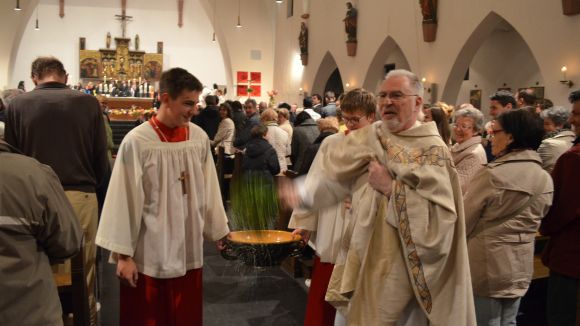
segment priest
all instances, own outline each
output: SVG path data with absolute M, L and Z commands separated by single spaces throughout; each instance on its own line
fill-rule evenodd
M 229 232 L 208 137 L 203 130 L 190 122 L 202 89 L 202 83 L 184 69 L 174 68 L 162 74 L 160 82 L 160 96 L 161 106 L 156 116 L 133 130 L 124 138 L 114 167 L 97 234 L 96 244 L 111 251 L 111 259 L 117 263 L 117 274 L 122 284 L 120 292 L 120 325 L 202 325 L 202 285 L 203 239 L 218 240 L 226 236 Z
M 344 311 L 349 325 L 476 325 L 467 252 L 462 199 L 458 178 L 447 147 L 438 134 L 435 123 L 422 124 L 418 121 L 423 102 L 423 86 L 415 74 L 404 70 L 390 71 L 382 85 L 378 97 L 382 120 L 355 132 L 320 158 L 323 168 L 320 174 L 307 176 L 303 186 L 284 187 L 281 192 L 289 205 L 317 209 L 335 204 L 343 199 L 349 192 L 353 192 L 353 214 L 343 237 L 343 248 L 332 274 L 326 299 Z M 368 171 L 367 180 L 361 180 Z

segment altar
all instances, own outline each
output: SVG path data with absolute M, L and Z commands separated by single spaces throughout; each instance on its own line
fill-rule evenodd
M 156 111 L 153 108 L 153 98 L 121 97 L 107 97 L 107 105 L 109 109 L 109 116 L 110 120 L 119 120 L 123 121 L 132 120 L 132 121 L 139 120 L 144 121 Z

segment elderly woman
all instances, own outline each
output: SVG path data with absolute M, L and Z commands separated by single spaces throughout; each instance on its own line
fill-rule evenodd
M 548 133 L 538 149 L 538 152 L 542 160 L 542 166 L 547 172 L 551 173 L 558 158 L 571 147 L 575 137 L 575 133 L 570 130 L 570 126 L 567 121 L 570 115 L 571 111 L 562 107 L 552 107 L 541 112 L 540 115 L 544 122 L 544 130 Z
M 483 129 L 484 118 L 482 112 L 474 108 L 465 108 L 456 111 L 454 118 L 455 120 L 453 131 L 456 142 L 451 148 L 452 157 L 457 170 L 460 182 L 462 193 L 465 194 L 472 178 L 487 162 L 485 150 L 481 144 L 482 139 L 480 135 Z
M 541 220 L 546 214 L 552 202 L 553 184 L 550 175 L 542 169 L 540 156 L 535 151 L 541 142 L 543 134 L 542 121 L 537 115 L 521 109 L 515 109 L 503 113 L 494 121 L 491 131 L 492 152 L 496 159 L 488 164 L 475 175 L 470 188 L 465 197 L 465 215 L 468 250 L 477 320 L 478 325 L 515 325 L 520 299 L 526 292 L 532 280 L 534 240 Z

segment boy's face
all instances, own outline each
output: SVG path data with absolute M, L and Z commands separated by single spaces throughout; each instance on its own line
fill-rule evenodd
M 166 110 L 166 112 L 169 122 L 172 126 L 168 127 L 178 127 L 187 126 L 191 119 L 197 112 L 197 105 L 201 91 L 192 91 L 185 89 L 174 99 L 171 98 L 168 93 L 161 94 L 161 101 Z
M 353 112 L 342 112 L 342 118 L 347 128 L 351 131 L 359 129 L 368 126 L 374 122 L 374 118 L 371 116 L 366 116 L 363 111 L 357 111 Z

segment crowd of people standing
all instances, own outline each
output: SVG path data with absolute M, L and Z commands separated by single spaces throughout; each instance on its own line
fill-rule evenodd
M 571 110 L 561 106 L 548 107 L 526 89 L 515 95 L 503 90 L 490 95 L 490 120 L 486 123 L 480 108 L 465 103 L 455 109 L 443 102 L 424 104 L 423 86 L 415 74 L 401 69 L 388 73 L 376 95 L 364 89 L 353 89 L 338 97 L 331 91 L 306 97 L 301 108 L 283 102 L 274 108 L 250 98 L 244 101 L 222 101 L 213 93 L 200 100 L 203 88 L 199 80 L 183 69 L 175 68 L 164 72 L 159 83 L 158 113 L 128 133 L 121 144 L 113 167 L 107 141 L 107 124 L 97 98 L 68 88 L 65 68 L 56 58 L 46 57 L 34 61 L 31 74 L 36 87 L 33 91 L 11 90 L 2 92 L 0 118 L 4 124 L 0 152 L 0 202 L 0 242 L 6 249 L 0 257 L 1 292 L 11 294 L 0 298 L 0 321 L 22 320 L 31 324 L 61 323 L 60 307 L 48 262 L 69 259 L 83 247 L 91 324 L 97 325 L 97 299 L 94 294 L 96 246 L 110 250 L 121 284 L 121 324 L 159 322 L 202 324 L 203 239 L 215 241 L 220 250 L 230 231 L 215 166 L 220 155 L 227 173 L 234 173 L 236 156 L 241 157 L 240 173 L 262 174 L 272 181 L 300 175 L 299 182 L 280 182 L 280 201 L 294 209 L 288 226 L 314 248 L 315 258 L 307 305 L 305 325 L 504 325 L 515 324 L 520 302 L 532 282 L 535 239 L 539 233 L 551 237 L 541 259 L 550 270 L 547 313 L 549 325 L 572 325 L 576 322 L 580 274 L 578 238 L 580 231 L 579 207 L 575 196 L 580 180 L 580 90 L 570 93 Z M 96 195 L 104 186 L 107 197 L 100 204 Z M 30 295 L 31 291 L 43 291 L 42 302 Z M 18 237 L 24 240 L 22 246 L 13 245 Z M 54 269 L 71 270 L 65 265 Z M 27 294 L 27 300 L 14 299 Z

